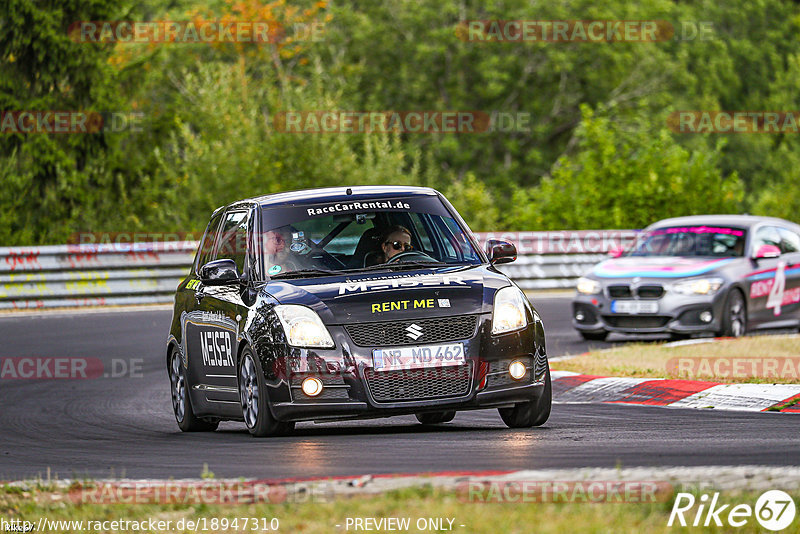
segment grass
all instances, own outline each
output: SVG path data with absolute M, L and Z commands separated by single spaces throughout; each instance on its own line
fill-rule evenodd
M 0 489 L 0 519 L 21 519 L 37 523 L 41 516 L 51 520 L 127 520 L 142 521 L 150 518 L 173 521 L 172 532 L 181 532 L 173 527 L 179 519 L 241 518 L 245 517 L 278 518 L 280 532 L 320 533 L 345 532 L 346 518 L 410 518 L 412 527 L 406 532 L 419 532 L 414 526 L 419 518 L 453 518 L 453 532 L 474 533 L 538 533 L 681 532 L 759 532 L 758 525 L 754 517 L 742 528 L 666 527 L 674 499 L 673 493 L 663 502 L 642 504 L 572 503 L 563 504 L 521 503 L 488 504 L 467 502 L 463 493 L 424 487 L 395 491 L 373 496 L 341 497 L 331 502 L 229 505 L 109 504 L 76 504 L 67 499 L 64 491 L 29 490 L 22 493 Z M 754 505 L 760 493 L 722 491 L 718 502 Z M 796 532 L 800 525 L 799 514 L 788 531 Z M 218 527 L 211 532 L 238 532 L 233 527 L 226 530 Z M 685 515 L 691 522 L 697 507 Z M 793 492 L 794 502 L 800 502 L 800 492 Z M 50 532 L 64 532 L 68 530 L 51 529 Z
M 726 339 L 696 344 L 673 346 L 663 343 L 632 343 L 608 349 L 591 352 L 552 363 L 554 369 L 592 375 L 624 377 L 667 378 L 716 381 L 726 383 L 800 383 L 800 336 L 757 336 L 734 339 Z

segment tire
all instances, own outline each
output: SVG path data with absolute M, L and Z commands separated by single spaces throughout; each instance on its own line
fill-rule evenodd
M 498 409 L 500 415 L 505 424 L 511 428 L 527 428 L 543 425 L 548 419 L 551 413 L 552 397 L 552 388 L 549 368 L 546 374 L 544 389 L 541 396 L 530 401 L 516 404 L 513 408 L 502 408 Z
M 727 296 L 723 312 L 722 323 L 722 330 L 717 334 L 723 337 L 741 337 L 746 335 L 747 317 L 747 311 L 745 299 L 740 290 L 736 289 L 732 289 Z
M 186 372 L 179 351 L 173 350 L 171 353 L 168 368 L 171 386 L 171 393 L 173 409 L 179 428 L 184 432 L 208 432 L 216 430 L 219 423 L 218 421 L 212 422 L 195 417 L 188 392 L 188 383 L 186 379 Z
M 241 404 L 244 421 L 250 433 L 255 437 L 263 437 L 284 435 L 294 430 L 294 422 L 280 422 L 274 419 L 271 413 L 265 385 L 264 373 L 259 359 L 254 356 L 252 351 L 249 347 L 245 347 L 240 358 L 238 377 Z
M 591 332 L 585 332 L 581 331 L 580 334 L 583 339 L 589 341 L 605 341 L 609 334 L 609 332 L 605 331 L 599 333 Z
M 424 413 L 420 413 L 416 414 L 416 417 L 419 422 L 424 425 L 432 425 L 444 423 L 452 421 L 456 415 L 456 411 L 444 411 L 446 412 Z

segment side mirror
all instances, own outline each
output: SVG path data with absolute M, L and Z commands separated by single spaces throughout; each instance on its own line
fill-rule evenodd
M 200 268 L 199 274 L 202 281 L 205 285 L 225 285 L 233 283 L 238 283 L 240 280 L 235 262 L 230 259 L 219 259 L 207 263 Z
M 626 250 L 622 247 L 614 247 L 616 248 L 609 249 L 608 253 L 611 258 L 618 258 L 622 256 L 625 251 Z
M 515 245 L 512 243 L 507 241 L 492 239 L 486 241 L 486 251 L 490 264 L 500 264 L 514 262 L 517 258 L 517 251 Z
M 776 258 L 781 255 L 781 251 L 777 246 L 765 244 L 759 247 L 755 254 L 754 259 L 772 258 Z

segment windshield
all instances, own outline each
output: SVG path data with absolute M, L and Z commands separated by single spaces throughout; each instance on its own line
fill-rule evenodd
M 262 208 L 262 253 L 265 271 L 270 277 L 295 276 L 373 269 L 400 269 L 423 265 L 460 265 L 481 263 L 481 258 L 467 236 L 467 229 L 461 228 L 438 198 L 430 196 L 328 203 Z
M 698 226 L 678 227 L 658 228 L 646 233 L 638 238 L 637 245 L 626 255 L 631 256 L 669 256 L 692 257 L 740 257 L 744 255 L 746 231 L 739 228 Z

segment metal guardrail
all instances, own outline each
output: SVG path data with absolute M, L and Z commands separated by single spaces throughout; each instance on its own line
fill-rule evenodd
M 68 245 L 0 248 L 0 309 L 35 309 L 40 308 L 160 303 L 172 302 L 176 286 L 185 277 L 192 262 L 197 243 L 192 241 L 160 243 L 129 243 L 94 245 Z
M 56 307 L 101 306 L 135 304 L 168 303 L 173 301 L 174 291 L 191 266 L 197 245 L 195 241 L 123 243 L 0 248 L 0 309 L 36 309 Z M 573 288 L 577 278 L 589 271 L 594 264 L 603 260 L 610 249 L 630 244 L 637 232 L 628 230 L 605 230 L 597 231 L 476 233 L 476 238 L 482 243 L 491 238 L 510 240 L 518 246 L 518 261 L 498 267 L 525 289 Z

